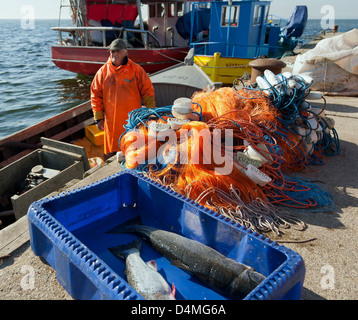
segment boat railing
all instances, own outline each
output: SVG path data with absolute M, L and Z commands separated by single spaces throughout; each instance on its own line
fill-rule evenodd
M 195 54 L 212 55 L 213 47 L 216 46 L 221 49 L 216 51 L 220 51 L 223 56 L 232 58 L 233 57 L 238 57 L 237 52 L 238 47 L 247 49 L 250 48 L 254 48 L 255 52 L 254 56 L 257 57 L 264 55 L 276 55 L 277 51 L 280 47 L 279 45 L 275 46 L 268 46 L 268 44 L 264 45 L 256 45 L 242 44 L 222 42 L 194 42 L 190 44 L 190 48 L 194 48 Z M 242 58 L 246 58 L 243 55 Z M 221 50 L 224 48 L 226 50 Z M 210 53 L 209 51 L 210 48 Z
M 288 20 L 279 16 L 272 14 L 270 14 L 267 19 L 268 22 L 272 22 L 271 23 L 280 27 L 281 30 L 283 28 L 287 25 L 288 21 Z
M 150 46 L 161 47 L 160 43 L 156 36 L 147 30 L 133 29 L 122 27 L 94 27 L 88 26 L 78 27 L 75 26 L 71 27 L 52 27 L 51 29 L 59 32 L 59 44 L 63 45 L 86 46 L 93 45 L 93 43 L 91 35 L 91 31 L 98 31 L 102 32 L 102 44 L 97 46 L 107 47 L 110 43 L 107 43 L 107 32 L 118 32 L 118 38 L 122 38 L 128 43 L 128 35 L 136 33 L 140 34 L 142 41 L 143 47 L 147 48 Z M 63 31 L 69 33 L 72 39 L 63 39 Z

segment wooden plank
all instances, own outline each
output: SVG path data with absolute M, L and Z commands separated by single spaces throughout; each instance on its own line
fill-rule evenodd
M 31 149 L 30 151 L 29 149 L 27 150 L 22 151 L 15 155 L 9 158 L 8 158 L 0 163 L 0 169 L 6 166 L 23 157 L 34 151 L 34 150 Z M 40 146 L 39 147 L 40 149 Z
M 91 118 L 79 123 L 78 124 L 59 133 L 49 138 L 55 140 L 59 140 L 59 141 L 69 136 L 74 133 L 78 132 L 79 130 L 83 129 L 87 126 L 93 124 L 93 118 Z
M 88 160 L 87 154 L 85 148 L 80 146 L 55 140 L 43 137 L 41 139 L 43 145 L 43 149 L 46 150 L 52 150 L 58 153 L 67 153 L 80 156 L 83 162 L 85 170 L 86 171 L 90 169 L 90 166 Z M 88 120 L 82 123 L 85 127 Z M 94 120 L 90 119 L 88 119 L 92 121 Z
M 50 193 L 62 187 L 66 183 L 72 179 L 76 178 L 81 179 L 85 171 L 83 162 L 75 161 L 72 165 L 61 171 L 61 173 L 41 183 L 35 187 L 23 193 L 19 196 L 14 194 L 11 199 L 15 215 L 15 217 L 17 220 L 26 215 L 29 208 L 32 203 L 46 196 Z
M 8 256 L 14 251 L 20 247 L 27 242 L 30 238 L 28 229 L 28 225 L 27 216 L 25 216 L 8 226 L 2 230 L 0 230 L 0 259 Z

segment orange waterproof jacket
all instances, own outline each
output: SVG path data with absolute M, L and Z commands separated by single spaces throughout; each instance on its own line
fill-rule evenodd
M 142 106 L 142 97 L 146 102 L 146 99 L 154 103 L 154 89 L 150 79 L 143 68 L 129 59 L 127 64 L 118 67 L 113 65 L 110 57 L 105 65 L 100 68 L 93 79 L 91 87 L 91 103 L 95 121 L 104 118 L 104 153 L 107 153 L 119 151 L 119 139 L 124 130 L 123 126 L 128 118 L 129 112 Z M 153 105 L 146 107 L 153 107 Z

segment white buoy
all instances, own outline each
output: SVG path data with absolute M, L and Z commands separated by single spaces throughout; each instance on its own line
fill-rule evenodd
M 192 114 L 193 110 L 192 107 L 192 103 L 191 99 L 187 98 L 179 98 L 174 101 L 174 102 L 171 110 L 174 117 L 178 119 L 189 119 Z
M 306 143 L 309 144 L 313 144 L 317 142 L 318 141 L 318 137 L 316 131 L 312 130 L 310 134 L 310 136 L 309 134 L 306 138 Z
M 250 145 L 249 144 L 247 148 L 244 152 L 246 155 L 253 159 L 254 159 L 258 160 L 263 161 L 262 156 Z
M 312 110 L 310 111 L 316 115 L 320 115 L 318 116 L 323 117 L 325 115 L 325 111 L 321 108 L 314 106 L 312 106 L 310 110 Z
M 304 101 L 299 105 L 301 106 L 299 106 L 301 110 L 310 110 L 311 108 L 310 104 L 306 101 Z
M 256 82 L 259 88 L 259 89 L 263 90 L 264 93 L 270 94 L 270 91 L 268 90 L 271 86 L 270 85 L 262 76 L 258 76 L 256 79 Z
M 259 143 L 261 144 L 256 145 L 256 148 L 262 150 L 266 155 L 267 153 L 267 157 L 264 156 L 258 152 L 250 145 L 248 145 L 246 150 L 244 152 L 246 155 L 252 159 L 261 161 L 262 163 L 263 164 L 264 164 L 270 161 L 270 157 L 272 161 L 272 159 L 268 151 L 267 147 L 263 144 Z
M 159 123 L 152 121 L 149 125 L 149 132 L 148 130 L 149 135 L 150 135 L 157 138 L 157 140 L 161 141 L 165 141 L 165 138 L 169 136 L 171 129 L 170 125 L 167 123 Z
M 319 124 L 317 120 L 315 119 L 317 118 L 310 118 L 306 121 L 308 121 L 309 125 L 312 130 L 316 130 L 317 129 Z
M 321 92 L 316 91 L 314 92 L 315 91 L 310 91 L 308 95 L 306 97 L 307 100 L 317 100 L 322 99 L 323 95 Z
M 268 183 L 271 182 L 272 179 L 267 175 L 254 166 L 250 164 L 249 163 L 245 172 L 246 176 L 248 177 L 259 186 L 264 186 Z
M 278 85 L 279 81 L 279 80 L 276 76 L 272 71 L 267 69 L 267 70 L 264 71 L 264 75 L 266 79 L 273 87 Z
M 296 88 L 297 86 L 297 84 L 295 80 L 291 79 L 289 79 L 288 83 L 288 87 L 292 89 Z
M 303 74 L 299 74 L 299 75 L 305 83 L 306 85 L 310 85 L 313 81 L 313 78 L 307 75 Z
M 236 158 L 239 163 L 246 168 L 248 165 L 249 164 L 250 164 L 258 168 L 262 166 L 262 161 L 260 160 L 251 158 L 246 154 L 242 152 L 237 152 Z
M 332 127 L 333 129 L 335 125 L 335 120 L 333 118 L 327 117 L 323 117 L 323 118 L 325 121 L 327 125 L 327 126 L 331 131 Z
M 307 134 L 307 130 L 310 130 L 300 126 L 295 126 L 295 129 L 298 134 L 303 137 L 305 137 Z
M 125 160 L 125 157 L 122 151 L 118 151 L 116 154 L 116 156 L 117 162 L 121 162 Z
M 293 78 L 291 77 L 293 76 L 291 72 L 285 72 L 281 74 L 283 75 L 282 76 L 286 78 L 287 79 Z
M 184 124 L 190 122 L 190 120 L 188 119 L 169 118 L 168 117 L 167 122 L 170 125 L 171 129 L 178 129 Z

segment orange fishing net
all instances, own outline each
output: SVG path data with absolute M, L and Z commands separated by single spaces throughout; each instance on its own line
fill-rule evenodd
M 164 169 L 155 171 L 151 169 L 151 173 L 154 177 L 161 178 L 171 170 L 177 177 L 173 186 L 177 191 L 183 194 L 190 188 L 190 192 L 191 198 L 196 199 L 207 189 L 220 190 L 229 193 L 232 188 L 238 189 L 243 199 L 246 203 L 250 203 L 254 199 L 259 198 L 266 202 L 267 200 L 261 189 L 237 167 L 229 156 L 224 157 L 221 164 L 215 158 L 222 150 L 214 147 L 211 132 L 208 125 L 204 122 L 192 121 L 183 125 L 177 132 L 178 137 L 180 137 L 175 152 L 179 160 L 167 165 Z M 201 197 L 199 202 L 205 206 L 208 197 Z M 226 164 L 228 167 L 227 171 L 222 170 Z
M 237 92 L 231 88 L 224 87 L 211 92 L 196 92 L 192 98 L 194 112 L 201 112 L 204 121 L 193 121 L 186 123 L 179 129 L 170 131 L 170 143 L 166 140 L 160 141 L 154 136 L 150 135 L 147 127 L 152 119 L 132 130 L 125 133 L 120 142 L 121 149 L 125 155 L 125 168 L 136 168 L 142 163 L 147 165 L 145 172 L 149 177 L 167 186 L 206 207 L 219 212 L 240 223 L 256 230 L 277 232 L 280 226 L 298 222 L 279 216 L 276 209 L 270 203 L 268 199 L 281 198 L 285 190 L 294 190 L 295 184 L 282 178 L 282 170 L 298 171 L 305 166 L 305 153 L 301 152 L 302 144 L 298 137 L 293 134 L 284 132 L 277 118 L 279 111 L 272 106 L 268 96 L 256 91 L 243 89 Z M 246 175 L 246 166 L 236 160 L 236 151 L 246 152 L 249 145 L 261 156 L 262 164 L 260 170 L 272 180 L 262 188 Z M 225 141 L 230 133 L 231 140 Z M 160 118 L 157 122 L 166 122 Z
M 233 111 L 245 111 L 250 117 L 250 121 L 258 125 L 269 126 L 269 127 L 273 126 L 277 123 L 276 116 L 278 112 L 271 104 L 267 96 L 259 92 L 242 89 L 237 92 L 232 88 L 224 87 L 212 92 L 198 92 L 193 95 L 192 101 L 200 105 L 202 109 L 202 114 L 205 122 L 207 122 L 213 118 L 225 115 L 234 120 L 240 118 L 241 114 Z M 199 112 L 201 110 L 197 105 L 193 104 L 194 110 Z

